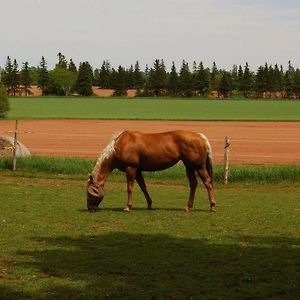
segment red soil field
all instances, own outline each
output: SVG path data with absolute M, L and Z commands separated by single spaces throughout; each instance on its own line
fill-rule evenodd
M 97 158 L 100 152 L 110 140 L 111 136 L 115 133 L 125 129 L 135 130 L 147 132 L 159 132 L 180 129 L 195 131 L 205 134 L 211 142 L 213 153 L 215 163 L 223 163 L 224 147 L 224 137 L 228 136 L 231 142 L 230 149 L 230 162 L 233 164 L 254 164 L 259 165 L 282 164 L 300 164 L 300 122 L 226 122 L 160 121 L 88 120 L 21 120 L 19 123 L 19 140 L 30 150 L 33 155 L 44 156 Z M 0 135 L 14 136 L 14 121 L 6 121 L 0 121 Z

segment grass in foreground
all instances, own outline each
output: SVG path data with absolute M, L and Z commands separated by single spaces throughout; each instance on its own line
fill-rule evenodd
M 155 120 L 234 120 L 269 121 L 300 121 L 300 101 L 282 100 L 283 101 L 249 100 L 228 100 L 165 98 L 136 98 L 132 99 L 124 98 L 114 98 L 102 99 L 104 98 L 60 97 L 30 98 L 15 97 L 17 98 L 10 98 L 10 110 L 7 115 L 7 119 L 32 119 L 49 118 L 96 119 L 132 119 Z
M 167 185 L 150 184 L 149 189 L 154 201 L 154 211 L 148 211 L 141 192 L 135 191 L 135 208 L 128 215 L 120 211 L 126 201 L 126 185 L 110 180 L 106 187 L 106 195 L 101 210 L 94 214 L 89 214 L 85 208 L 85 182 L 81 180 L 52 179 L 12 176 L 10 172 L 0 171 L 0 200 L 1 204 L 0 223 L 0 299 L 11 299 L 244 299 L 295 299 L 299 297 L 300 262 L 299 258 L 300 240 L 299 214 L 300 210 L 300 183 L 266 184 L 232 184 L 228 186 L 216 185 L 217 214 L 209 213 L 207 196 L 202 187 L 197 193 L 195 209 L 189 213 L 184 213 L 182 209 L 186 202 L 189 187 L 185 184 Z

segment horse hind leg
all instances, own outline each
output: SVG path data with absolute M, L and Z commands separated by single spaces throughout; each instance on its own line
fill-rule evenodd
M 185 211 L 189 211 L 193 206 L 194 202 L 195 194 L 198 182 L 195 174 L 195 170 L 192 168 L 186 167 L 186 172 L 189 182 L 190 188 L 189 199 L 187 205 L 184 209 Z
M 148 209 L 152 209 L 152 200 L 148 192 L 147 187 L 146 185 L 143 177 L 141 171 L 137 171 L 136 180 L 146 199 L 148 207 Z
M 215 209 L 216 203 L 214 198 L 214 194 L 213 185 L 212 179 L 205 168 L 200 168 L 202 169 L 197 170 L 197 172 L 199 176 L 203 182 L 205 187 L 206 187 L 208 194 L 210 205 L 210 211 L 212 212 L 216 212 L 216 207 Z

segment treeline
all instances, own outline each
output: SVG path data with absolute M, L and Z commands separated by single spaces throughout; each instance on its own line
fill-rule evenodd
M 46 60 L 43 56 L 38 67 L 30 66 L 27 61 L 19 68 L 17 61 L 7 57 L 5 66 L 1 73 L 1 82 L 5 85 L 8 95 L 17 95 L 21 93 L 29 96 L 31 85 L 37 85 L 41 90 L 43 95 L 69 95 L 76 94 L 84 96 L 89 96 L 93 94 L 92 86 L 97 86 L 103 89 L 113 89 L 116 96 L 126 95 L 128 89 L 135 89 L 138 96 L 177 96 L 181 97 L 204 96 L 226 97 L 240 95 L 247 97 L 257 97 L 300 98 L 300 70 L 293 67 L 290 61 L 285 71 L 282 66 L 265 64 L 259 67 L 255 72 L 250 70 L 248 63 L 243 66 L 234 65 L 231 70 L 219 69 L 215 63 L 209 68 L 200 63 L 194 62 L 191 67 L 184 59 L 178 69 L 173 61 L 170 71 L 168 71 L 163 60 L 155 59 L 153 65 L 142 70 L 138 62 L 128 68 L 120 66 L 115 70 L 106 59 L 99 68 L 93 69 L 89 62 L 81 62 L 77 68 L 72 59 L 68 60 L 62 53 L 58 53 L 58 62 L 52 70 L 48 69 Z

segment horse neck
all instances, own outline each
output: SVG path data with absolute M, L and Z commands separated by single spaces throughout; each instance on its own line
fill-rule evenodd
M 105 153 L 103 152 L 99 157 L 96 163 L 92 172 L 92 177 L 93 177 L 95 182 L 96 182 L 101 186 L 103 186 L 107 178 L 112 171 L 113 169 L 113 153 L 112 151 L 109 153 Z

